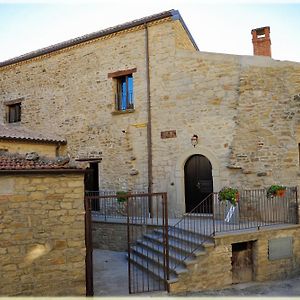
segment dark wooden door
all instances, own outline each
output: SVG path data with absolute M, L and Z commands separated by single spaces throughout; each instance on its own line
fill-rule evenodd
M 185 196 L 186 212 L 190 212 L 194 208 L 203 200 L 210 194 L 213 192 L 212 167 L 210 162 L 205 156 L 201 155 L 192 155 L 187 161 L 185 165 L 184 171 L 185 177 Z M 204 205 L 201 212 L 206 213 L 212 213 L 212 199 L 213 198 L 209 197 Z
M 242 242 L 244 243 L 240 243 L 232 244 L 232 283 L 240 283 L 249 282 L 253 280 L 253 242 Z
M 98 163 L 90 163 L 90 165 L 87 169 L 87 170 L 85 174 L 84 183 L 85 191 L 99 191 L 99 182 L 98 167 Z M 97 200 L 93 200 L 95 201 L 92 201 L 92 210 L 99 210 L 99 203 Z

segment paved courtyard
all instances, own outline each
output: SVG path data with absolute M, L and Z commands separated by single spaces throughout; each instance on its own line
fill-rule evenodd
M 95 296 L 102 296 L 106 297 L 111 296 L 124 297 L 129 296 L 128 291 L 128 269 L 126 256 L 126 252 L 120 252 L 105 250 L 94 249 L 93 255 L 94 265 L 94 292 Z M 175 296 L 194 297 L 210 296 L 217 297 L 223 297 L 234 296 L 239 297 L 243 296 L 247 297 L 264 296 L 270 296 L 274 297 L 279 296 L 291 297 L 300 296 L 300 274 L 298 277 L 279 281 L 273 281 L 261 283 L 253 282 L 233 285 L 227 289 L 193 293 L 184 293 Z M 138 297 L 169 297 L 164 291 L 152 294 L 147 293 L 143 294 L 137 294 Z
M 300 276 L 292 279 L 288 279 L 281 281 L 272 281 L 261 283 L 255 282 L 240 284 L 233 285 L 232 287 L 221 290 L 210 291 L 198 293 L 185 293 L 178 296 L 203 297 L 211 297 L 226 297 L 230 296 L 237 297 L 273 297 L 300 297 Z
M 126 252 L 120 252 L 105 250 L 93 249 L 93 262 L 94 284 L 94 296 L 129 296 L 128 291 L 128 268 L 126 256 Z

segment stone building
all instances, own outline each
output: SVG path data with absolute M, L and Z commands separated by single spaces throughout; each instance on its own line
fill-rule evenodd
M 86 262 L 85 227 L 84 218 L 85 214 L 83 201 L 84 193 L 84 171 L 70 163 L 67 157 L 62 157 L 65 140 L 52 134 L 45 135 L 19 127 L 0 125 L 0 268 L 0 296 L 66 296 L 71 295 L 86 296 Z
M 271 59 L 269 27 L 252 30 L 255 56 L 245 56 L 200 52 L 178 11 L 170 10 L 54 45 L 0 63 L 0 99 L 2 107 L 0 121 L 8 126 L 16 126 L 51 132 L 64 138 L 68 143 L 68 151 L 72 159 L 83 160 L 94 172 L 95 179 L 89 189 L 164 191 L 168 193 L 170 212 L 178 216 L 196 206 L 195 193 L 201 198 L 213 191 L 219 191 L 223 186 L 230 185 L 239 188 L 261 188 L 276 183 L 291 186 L 299 186 L 299 151 L 300 63 Z

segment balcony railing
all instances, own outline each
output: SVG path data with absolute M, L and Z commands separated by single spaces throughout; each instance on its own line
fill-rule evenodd
M 297 187 L 290 187 L 285 190 L 285 194 L 282 196 L 267 197 L 267 192 L 265 189 L 249 190 L 245 190 L 239 191 L 239 199 L 238 203 L 234 208 L 228 201 L 224 202 L 218 200 L 218 193 L 213 193 L 213 207 L 214 233 L 254 228 L 258 228 L 272 225 L 287 224 L 298 224 L 298 212 Z

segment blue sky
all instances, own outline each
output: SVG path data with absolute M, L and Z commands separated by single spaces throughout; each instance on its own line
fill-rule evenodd
M 300 61 L 300 2 L 296 1 L 275 2 L 231 1 L 214 0 L 207 2 L 199 0 L 129 0 L 125 1 L 117 0 L 88 0 L 84 1 L 68 0 L 63 1 L 53 0 L 37 0 L 33 1 L 19 0 L 4 1 L 0 0 L 0 62 L 5 60 L 44 47 L 102 29 L 166 10 L 173 9 L 179 10 L 197 44 L 201 51 L 246 55 L 252 55 L 251 29 L 264 26 L 271 26 L 272 55 L 274 59 Z

